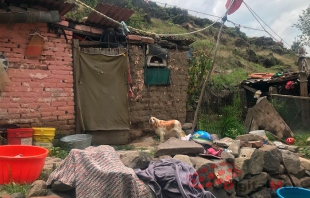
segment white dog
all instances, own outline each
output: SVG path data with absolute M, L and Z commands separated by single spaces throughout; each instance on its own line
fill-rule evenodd
M 164 138 L 165 136 L 174 132 L 178 137 L 180 139 L 185 136 L 185 133 L 183 132 L 181 123 L 177 120 L 170 120 L 166 121 L 164 120 L 160 120 L 152 116 L 151 116 L 149 120 L 149 122 L 151 126 L 155 131 L 156 134 L 160 137 L 160 141 L 163 142 L 164 142 Z

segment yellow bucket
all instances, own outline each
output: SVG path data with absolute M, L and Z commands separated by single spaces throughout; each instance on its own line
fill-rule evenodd
M 54 128 L 41 128 L 33 127 L 33 137 L 35 142 L 47 143 L 51 143 L 53 140 L 55 136 L 55 133 L 56 129 Z

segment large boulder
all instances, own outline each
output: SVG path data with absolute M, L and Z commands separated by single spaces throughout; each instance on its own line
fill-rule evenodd
M 231 150 L 233 155 L 236 157 L 238 157 L 240 152 L 240 147 L 241 143 L 240 140 L 234 140 L 232 144 L 229 145 L 228 150 Z
M 202 145 L 198 144 L 193 141 L 189 141 L 181 140 L 173 137 L 163 143 L 159 144 L 155 152 L 154 157 L 157 157 L 163 155 L 168 155 L 187 154 L 195 154 L 204 153 L 204 149 Z
M 214 141 L 212 142 L 218 146 L 227 148 L 232 144 L 234 140 L 230 138 L 226 137 L 224 138 L 223 138 L 219 140 Z
M 41 180 L 36 180 L 38 181 L 34 181 L 31 185 L 31 186 L 30 190 L 27 193 L 26 197 L 31 197 L 46 196 L 48 192 L 47 187 L 47 185 L 45 181 Z
M 298 156 L 294 153 L 287 150 L 281 150 L 282 153 L 283 163 L 285 166 L 288 172 L 293 174 L 297 174 L 299 170 L 300 166 L 300 161 Z
M 261 172 L 262 172 L 264 164 L 264 153 L 258 149 L 252 148 L 243 147 L 240 151 L 240 157 L 243 158 L 247 159 L 249 161 L 248 164 L 247 173 L 249 173 L 253 175 L 258 174 Z
M 240 135 L 235 138 L 236 140 L 247 141 L 262 141 L 265 139 L 261 136 L 260 136 L 253 134 L 243 134 L 245 135 Z
M 118 155 L 119 153 L 120 158 L 124 165 L 130 168 L 135 169 L 143 169 L 147 168 L 149 164 L 152 160 L 152 158 L 150 154 L 146 152 L 136 151 L 117 151 Z
M 282 159 L 282 153 L 278 150 L 276 146 L 265 145 L 262 147 L 258 149 L 264 153 L 264 168 L 267 172 L 271 172 L 276 171 L 281 163 Z
M 301 161 L 301 166 L 305 168 L 306 171 L 310 171 L 310 160 L 308 159 L 304 159 L 306 158 L 299 157 L 300 163 Z
M 237 184 L 236 192 L 238 196 L 244 196 L 249 194 L 249 193 L 253 192 L 261 187 L 266 185 L 268 178 L 269 180 L 269 176 L 267 173 L 263 172 L 261 172 L 261 173 L 252 177 L 248 179 L 244 179 L 238 183 Z

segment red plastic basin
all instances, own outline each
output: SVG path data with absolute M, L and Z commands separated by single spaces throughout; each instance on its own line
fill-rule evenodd
M 42 147 L 26 145 L 5 145 L 0 147 L 0 185 L 9 183 L 14 182 L 22 184 L 27 183 L 31 183 L 38 179 L 44 166 L 45 160 L 47 156 L 49 151 Z

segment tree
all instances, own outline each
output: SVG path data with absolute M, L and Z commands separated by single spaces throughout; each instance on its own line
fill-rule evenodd
M 301 46 L 302 48 L 302 44 L 301 40 L 296 40 L 296 42 L 295 40 L 291 46 L 291 50 L 296 53 L 298 53 L 298 50 Z
M 298 23 L 293 25 L 296 27 L 301 31 L 303 35 L 301 36 L 301 40 L 305 45 L 310 46 L 310 4 L 309 7 L 305 10 L 302 11 L 302 15 L 299 16 Z

